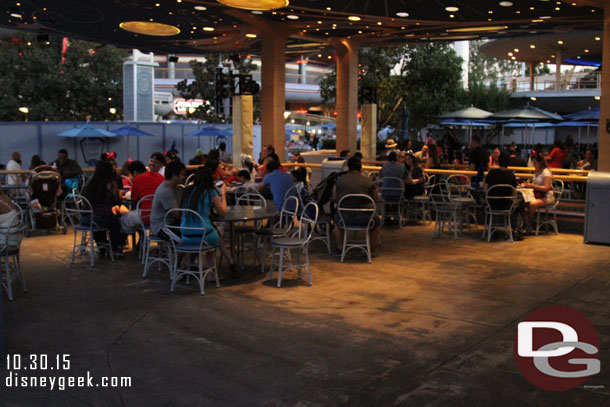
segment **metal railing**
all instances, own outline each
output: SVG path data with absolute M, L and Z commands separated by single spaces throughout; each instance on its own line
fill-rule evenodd
M 560 91 L 572 90 L 595 89 L 601 89 L 601 72 L 593 71 L 595 72 L 586 72 L 564 73 L 559 77 L 559 85 L 554 74 L 538 75 L 534 77 L 534 82 L 533 91 Z M 503 80 L 503 85 L 506 90 L 510 92 L 525 92 L 532 91 L 530 87 L 530 77 L 525 77 L 507 78 Z
M 319 73 L 308 73 L 305 75 L 301 75 L 297 73 L 286 73 L 286 83 L 317 85 L 322 75 Z M 174 79 L 178 80 L 189 79 L 195 79 L 191 68 L 174 68 Z M 169 68 L 155 68 L 155 79 L 170 79 L 169 76 L 170 72 Z M 261 82 L 261 71 L 255 71 L 251 73 L 254 81 Z

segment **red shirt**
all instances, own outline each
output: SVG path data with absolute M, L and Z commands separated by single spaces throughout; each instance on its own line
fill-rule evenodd
M 154 194 L 159 185 L 164 181 L 164 177 L 157 172 L 148 171 L 148 172 L 138 175 L 133 181 L 133 185 L 131 191 L 131 198 L 134 205 L 145 196 Z M 150 221 L 150 211 L 142 216 L 142 220 L 145 225 L 148 225 Z M 146 201 L 141 205 L 141 209 L 151 210 L 152 202 Z
M 559 147 L 555 147 L 547 158 L 548 160 L 548 167 L 553 168 L 562 168 L 565 160 L 565 152 L 561 149 Z

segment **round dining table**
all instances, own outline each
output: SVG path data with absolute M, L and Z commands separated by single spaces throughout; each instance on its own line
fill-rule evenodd
M 216 218 L 213 222 L 224 222 L 229 224 L 230 232 L 230 246 L 231 256 L 240 269 L 243 269 L 243 264 L 239 264 L 239 257 L 235 252 L 235 224 L 274 218 L 279 213 L 272 201 L 267 201 L 266 207 L 259 206 L 237 205 L 228 207 L 225 216 Z

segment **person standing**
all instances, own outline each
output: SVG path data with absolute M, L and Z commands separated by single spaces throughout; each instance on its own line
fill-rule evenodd
M 485 171 L 487 171 L 489 163 L 489 155 L 487 151 L 482 148 L 481 143 L 481 138 L 477 135 L 473 135 L 471 141 L 471 151 L 469 159 L 469 166 L 471 171 L 476 171 L 477 173 L 474 178 L 472 183 L 474 187 L 478 187 L 480 182 L 484 181 L 484 175 Z

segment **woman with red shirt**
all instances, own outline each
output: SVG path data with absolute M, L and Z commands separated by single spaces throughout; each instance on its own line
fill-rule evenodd
M 545 157 L 548 163 L 548 167 L 553 168 L 562 168 L 565 160 L 565 153 L 562 141 L 557 138 L 554 143 L 554 147 L 549 155 Z

